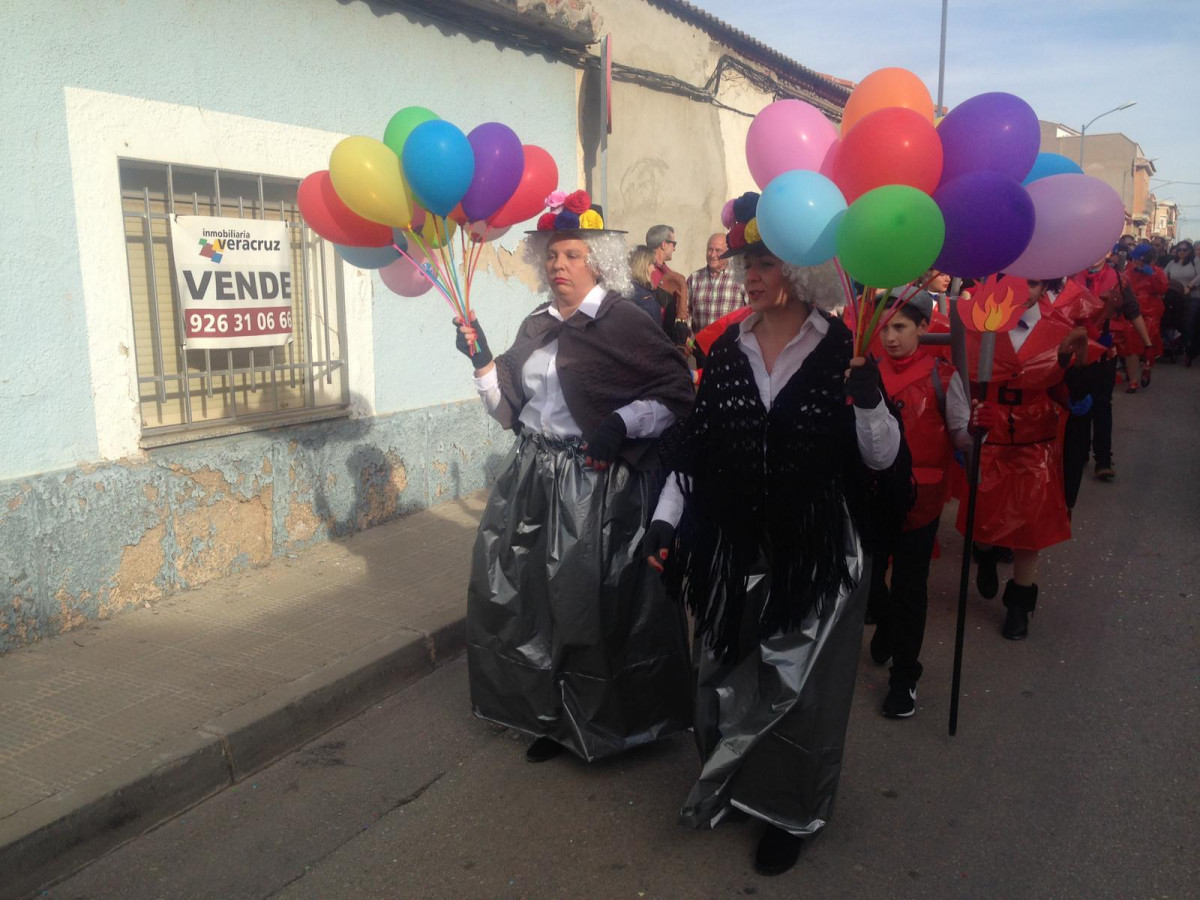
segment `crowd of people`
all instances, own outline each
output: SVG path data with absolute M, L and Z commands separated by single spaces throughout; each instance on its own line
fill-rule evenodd
M 670 268 L 678 242 L 673 227 L 656 224 L 634 250 L 598 216 L 546 216 L 525 245 L 550 297 L 523 320 L 511 349 L 493 356 L 480 321 L 455 322 L 486 412 L 517 435 L 480 522 L 468 592 L 468 662 L 475 714 L 530 734 L 527 760 L 541 763 L 568 751 L 589 762 L 691 728 L 701 756 L 701 772 L 682 806 L 681 821 L 696 828 L 749 818 L 763 822 L 754 864 L 763 875 L 787 871 L 831 818 L 865 623 L 874 622 L 869 657 L 892 668 L 882 714 L 902 721 L 915 713 L 931 560 L 944 507 L 966 493 L 963 459 L 980 452 L 975 537 L 976 587 L 989 600 L 999 594 L 999 564 L 1014 566 L 1003 591 L 1005 640 L 1026 639 L 1038 598 L 1036 571 L 1039 553 L 1071 536 L 1071 514 L 1089 458 L 1100 481 L 1113 479 L 1112 394 L 1119 377 L 1131 393 L 1148 385 L 1154 361 L 1165 353 L 1194 358 L 1200 318 L 1200 273 L 1190 241 L 1174 246 L 1125 239 L 1089 269 L 1052 282 L 1005 278 L 964 285 L 935 270 L 886 301 L 898 308 L 865 356 L 856 356 L 843 283 L 832 262 L 799 268 L 776 257 L 752 228 L 758 195 L 746 193 L 734 205 L 735 226 L 707 237 L 706 266 L 686 277 Z M 996 289 L 1014 290 L 1022 307 L 1015 329 L 997 338 L 992 377 L 979 384 L 979 336 L 967 340 L 965 379 L 951 364 L 946 346 L 922 338 L 948 329 L 953 299 Z

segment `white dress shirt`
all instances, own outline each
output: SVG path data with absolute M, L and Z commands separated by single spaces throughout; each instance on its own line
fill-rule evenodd
M 755 312 L 739 323 L 738 346 L 749 361 L 763 406 L 769 411 L 780 392 L 827 333 L 829 322 L 814 310 L 810 314 L 798 332 L 779 354 L 771 372 L 767 372 L 764 359 L 753 329 L 762 316 Z M 880 398 L 881 402 L 871 410 L 854 406 L 857 442 L 864 464 L 875 470 L 885 469 L 893 463 L 899 450 L 901 439 L 899 425 Z M 668 478 L 653 517 L 676 526 L 682 514 L 683 497 L 673 472 Z
M 1007 332 L 1014 352 L 1018 352 L 1041 317 L 1040 303 L 1035 303 L 1024 311 L 1015 327 Z
M 554 339 L 531 353 L 522 368 L 522 380 L 528 400 L 519 415 L 520 422 L 531 430 L 555 437 L 584 437 L 566 404 L 556 366 L 558 339 Z M 626 425 L 627 438 L 659 437 L 676 418 L 663 404 L 653 400 L 637 400 L 616 410 Z M 473 380 L 488 413 L 494 416 L 502 401 L 497 371 L 493 368 L 490 372 Z M 594 317 L 607 292 L 604 287 L 597 285 L 587 294 L 575 313 Z M 552 304 L 540 313 L 564 321 L 559 311 Z

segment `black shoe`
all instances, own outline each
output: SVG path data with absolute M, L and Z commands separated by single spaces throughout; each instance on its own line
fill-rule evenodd
M 527 750 L 525 755 L 527 762 L 536 763 L 547 761 L 560 755 L 565 748 L 560 744 L 547 737 L 538 737 Z
M 1038 593 L 1038 585 L 1022 586 L 1010 580 L 1006 585 L 1003 602 L 1006 607 L 1006 617 L 1002 629 L 1002 636 L 1009 640 L 1022 640 L 1028 636 L 1029 617 L 1035 611 Z
M 802 849 L 802 838 L 791 834 L 773 825 L 768 824 L 757 846 L 755 866 L 757 872 L 762 875 L 771 876 L 782 874 L 792 868 L 798 860 Z
M 977 550 L 977 557 L 978 563 L 976 581 L 978 592 L 986 599 L 994 599 L 999 591 L 999 584 L 997 566 L 997 551 L 993 548 L 986 550 Z
M 880 623 L 876 627 L 870 642 L 869 649 L 872 660 L 879 665 L 885 664 L 892 656 L 891 640 L 884 626 Z
M 1149 387 L 1151 380 L 1151 370 L 1148 368 L 1144 368 L 1140 377 L 1140 383 L 1143 389 Z
M 993 548 L 996 554 L 996 558 L 999 563 L 1012 564 L 1015 560 L 1013 549 L 998 545 Z
M 889 688 L 889 692 L 882 705 L 881 709 L 884 716 L 890 718 L 907 718 L 915 715 L 915 708 L 916 686 L 905 682 L 892 682 Z
M 1096 462 L 1094 473 L 1096 478 L 1103 481 L 1110 482 L 1115 478 L 1115 470 L 1110 462 L 1102 463 Z

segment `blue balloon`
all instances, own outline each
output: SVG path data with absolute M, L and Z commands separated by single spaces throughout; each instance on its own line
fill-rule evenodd
M 410 134 L 404 144 L 402 163 L 404 174 L 418 201 L 427 210 L 441 217 L 447 216 L 462 199 L 470 187 L 475 169 L 474 151 L 466 135 L 452 124 L 443 120 L 432 120 L 417 126 Z
M 768 249 L 783 261 L 797 266 L 813 266 L 833 258 L 836 253 L 836 238 L 839 223 L 847 208 L 845 199 L 839 188 L 825 176 L 811 170 L 793 170 L 779 175 L 766 186 L 758 202 L 756 217 L 759 232 Z
M 1062 174 L 1083 174 L 1083 171 L 1079 165 L 1069 158 L 1055 153 L 1039 152 L 1031 170 L 1021 184 L 1027 185 L 1042 178 Z
M 339 256 L 346 262 L 361 269 L 378 269 L 386 266 L 401 258 L 401 254 L 395 246 L 365 247 L 343 245 L 334 243 L 334 247 Z M 402 250 L 407 250 L 407 240 L 400 229 L 392 229 L 394 244 Z

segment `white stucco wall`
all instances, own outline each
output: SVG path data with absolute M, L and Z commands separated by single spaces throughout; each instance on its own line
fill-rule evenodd
M 117 177 L 119 156 L 300 177 L 325 166 L 329 149 L 345 134 L 381 135 L 389 116 L 404 105 L 427 105 L 466 131 L 484 121 L 501 120 L 554 156 L 566 181 L 576 172 L 575 71 L 563 63 L 460 35 L 384 4 L 362 0 L 208 0 L 129 0 L 111 3 L 0 3 L 0 30 L 13 36 L 0 60 L 0 74 L 11 88 L 0 98 L 0 154 L 7 172 L 1 181 L 0 330 L 9 352 L 0 379 L 0 479 L 135 453 L 138 431 L 128 289 Z M 373 275 L 350 273 L 351 386 L 360 412 L 405 410 L 471 397 L 468 365 L 457 356 L 445 306 L 431 295 L 411 300 L 392 296 Z M 535 299 L 523 283 L 484 274 L 475 301 L 493 344 L 503 346 Z

